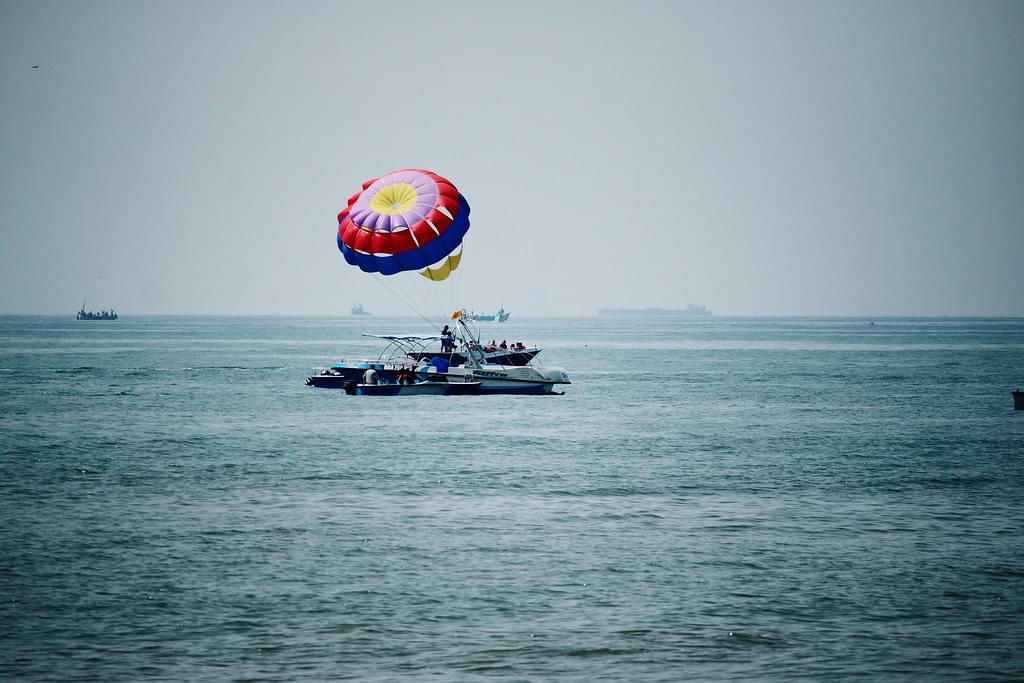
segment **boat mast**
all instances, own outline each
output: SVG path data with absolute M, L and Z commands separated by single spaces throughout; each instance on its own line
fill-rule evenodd
M 486 361 L 485 355 L 477 337 L 471 330 L 466 322 L 468 316 L 464 309 L 456 312 L 460 314 L 455 317 L 456 322 L 464 332 L 463 341 L 466 348 L 467 355 L 466 366 L 472 368 L 477 369 L 481 367 Z

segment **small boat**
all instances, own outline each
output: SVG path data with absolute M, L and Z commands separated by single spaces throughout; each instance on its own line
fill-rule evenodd
M 1018 388 L 1017 390 L 1013 391 L 1014 405 L 1015 410 L 1020 410 L 1024 411 L 1024 393 Z
M 337 361 L 330 367 L 322 370 L 306 379 L 305 384 L 312 387 L 334 389 L 344 389 L 346 385 L 362 383 L 366 370 L 374 369 L 381 384 L 397 384 L 399 374 L 404 371 L 415 370 L 415 365 L 411 363 L 406 364 L 368 360 Z
M 387 383 L 370 384 L 349 382 L 343 385 L 345 392 L 350 395 L 370 396 L 459 395 L 478 395 L 480 391 L 480 382 L 461 382 L 451 383 L 444 381 L 420 381 L 409 384 Z
M 491 364 L 479 364 L 471 362 L 465 365 L 451 366 L 444 371 L 431 367 L 427 369 L 426 377 L 431 378 L 436 375 L 451 383 L 466 382 L 481 382 L 480 394 L 518 394 L 531 395 L 558 394 L 562 393 L 555 390 L 556 385 L 571 384 L 567 374 L 560 368 L 549 368 L 529 366 L 511 366 Z
M 416 375 L 425 367 L 425 361 L 443 356 L 441 352 L 431 353 L 426 350 L 427 346 L 441 343 L 442 337 L 437 335 L 429 336 L 409 335 L 405 336 L 365 334 L 363 336 L 384 340 L 388 343 L 376 359 L 340 360 L 306 379 L 306 385 L 321 388 L 343 388 L 350 383 L 361 383 L 367 370 L 374 370 L 381 384 L 398 384 L 401 375 L 409 373 Z
M 471 313 L 469 316 L 470 320 L 479 321 L 506 322 L 510 317 L 510 313 L 505 311 L 502 306 L 496 314 L 483 314 Z
M 373 314 L 368 312 L 363 308 L 362 304 L 355 304 L 351 309 L 351 315 L 356 316 L 368 316 Z
M 110 311 L 104 310 L 99 312 L 87 311 L 85 307 L 85 301 L 83 300 L 82 308 L 77 313 L 76 320 L 101 320 L 108 321 L 117 320 L 118 316 L 112 308 Z
M 98 320 L 109 321 L 118 320 L 118 315 L 113 310 L 109 311 L 104 310 L 99 312 L 87 311 L 83 309 L 78 312 L 76 316 L 76 320 Z

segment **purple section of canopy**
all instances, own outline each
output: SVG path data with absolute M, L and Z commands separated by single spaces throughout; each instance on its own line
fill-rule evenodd
M 378 179 L 362 192 L 350 211 L 351 220 L 358 226 L 365 227 L 378 232 L 389 232 L 410 227 L 423 220 L 438 204 L 439 192 L 436 182 L 428 176 L 417 171 L 409 170 L 389 174 Z M 413 187 L 417 193 L 416 203 L 408 210 L 399 214 L 381 214 L 370 208 L 369 203 L 379 190 L 397 183 L 405 183 Z

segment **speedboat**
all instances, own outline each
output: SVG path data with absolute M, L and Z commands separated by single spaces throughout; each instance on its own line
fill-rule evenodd
M 545 394 L 560 393 L 555 390 L 556 385 L 572 383 L 564 369 L 527 366 L 511 366 L 495 364 L 475 364 L 471 362 L 465 365 L 448 367 L 446 371 L 441 371 L 429 365 L 424 376 L 429 378 L 438 377 L 450 383 L 465 382 L 480 382 L 480 394 Z
M 439 358 L 432 359 L 425 367 L 418 370 L 419 376 L 443 378 L 448 382 L 477 381 L 481 383 L 480 394 L 544 394 L 561 393 L 554 390 L 556 385 L 572 383 L 563 368 L 527 365 L 517 366 L 489 362 L 477 336 L 469 328 L 465 321 L 470 317 L 463 311 L 456 311 L 453 317 L 460 331 L 456 336 L 466 360 L 463 364 L 453 365 Z
M 404 335 L 406 336 L 365 334 L 363 336 L 386 340 L 388 343 L 376 359 L 340 360 L 306 379 L 306 385 L 323 388 L 343 388 L 348 383 L 362 383 L 365 373 L 369 370 L 374 370 L 380 384 L 397 384 L 401 373 L 417 374 L 424 366 L 423 358 L 430 359 L 443 356 L 439 353 L 433 354 L 425 350 L 428 345 L 439 343 L 442 337 L 436 336 Z

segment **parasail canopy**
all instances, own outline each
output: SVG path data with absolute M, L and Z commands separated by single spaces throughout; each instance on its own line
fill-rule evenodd
M 347 207 L 338 214 L 337 244 L 346 261 L 364 271 L 392 275 L 406 271 L 418 271 L 426 278 L 437 281 L 446 279 L 460 264 L 462 241 L 469 228 L 469 204 L 451 182 L 431 171 L 420 169 L 405 169 L 365 182 L 362 190 L 349 198 Z

